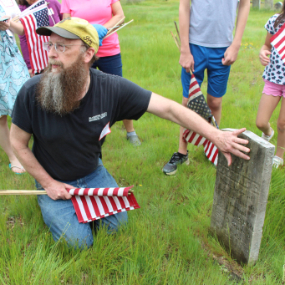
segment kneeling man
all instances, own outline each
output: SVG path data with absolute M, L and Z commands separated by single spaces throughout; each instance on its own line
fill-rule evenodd
M 50 41 L 46 43 L 49 59 L 49 65 L 44 74 L 32 78 L 25 83 L 19 93 L 14 107 L 11 131 L 11 140 L 14 151 L 25 169 L 35 178 L 37 189 L 45 189 L 48 195 L 37 196 L 44 220 L 56 241 L 62 236 L 70 246 L 92 246 L 93 240 L 90 224 L 80 224 L 75 213 L 67 188 L 117 187 L 116 182 L 104 167 L 100 158 L 102 141 L 98 139 L 107 123 L 111 126 L 117 121 L 125 119 L 139 119 L 146 111 L 197 132 L 212 141 L 224 154 L 231 164 L 231 153 L 245 159 L 250 158 L 242 152 L 249 152 L 248 148 L 239 144 L 247 144 L 247 140 L 236 138 L 244 129 L 234 132 L 223 132 L 216 129 L 195 113 L 177 103 L 146 90 L 127 80 L 117 76 L 105 74 L 90 67 L 94 61 L 99 45 L 98 33 L 94 27 L 84 20 L 76 18 L 69 18 L 60 22 L 53 27 L 42 27 L 37 30 L 38 35 L 50 35 Z M 109 232 L 117 231 L 119 225 L 127 222 L 127 213 L 123 212 L 102 219 L 102 224 L 106 226 Z M 34 139 L 34 143 L 32 151 L 27 147 L 32 134 Z

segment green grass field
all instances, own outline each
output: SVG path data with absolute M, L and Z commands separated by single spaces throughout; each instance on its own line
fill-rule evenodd
M 189 147 L 190 166 L 181 165 L 175 177 L 164 176 L 161 169 L 178 147 L 179 126 L 146 113 L 140 120 L 134 123 L 137 132 L 142 141 L 142 147 L 134 148 L 127 143 L 121 121 L 114 126 L 103 148 L 103 163 L 121 186 L 135 185 L 135 193 L 141 209 L 129 212 L 129 224 L 117 234 L 109 237 L 103 229 L 95 237 L 92 249 L 80 251 L 68 249 L 64 244 L 54 243 L 47 227 L 45 226 L 35 197 L 1 196 L 0 205 L 0 284 L 178 284 L 283 284 L 284 278 L 283 274 L 285 229 L 283 225 L 285 214 L 283 206 L 285 201 L 284 182 L 284 167 L 273 172 L 258 263 L 251 267 L 238 265 L 227 253 L 214 237 L 208 234 L 212 207 L 216 169 L 205 159 L 202 148 Z M 178 102 L 182 100 L 182 90 L 180 79 L 179 53 L 170 34 L 174 29 L 173 20 L 178 21 L 178 1 L 155 1 L 126 1 L 122 3 L 127 20 L 135 19 L 133 23 L 119 32 L 123 62 L 123 76 L 145 88 Z M 258 59 L 259 50 L 265 39 L 266 32 L 263 26 L 274 12 L 251 10 L 238 59 L 232 67 L 226 96 L 224 96 L 221 128 L 245 128 L 260 135 L 255 125 L 257 109 L 263 86 L 262 75 L 263 69 Z M 8 167 L 8 159 L 0 149 L 0 189 L 35 189 L 33 179 L 27 174 L 21 176 L 13 174 Z M 275 131 L 279 108 L 272 115 L 271 123 Z M 206 79 L 201 90 L 206 93 Z M 272 143 L 276 145 L 276 136 Z

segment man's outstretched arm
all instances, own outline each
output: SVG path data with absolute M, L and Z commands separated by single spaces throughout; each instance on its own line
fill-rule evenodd
M 42 186 L 46 191 L 49 197 L 55 200 L 58 199 L 70 199 L 71 195 L 66 191 L 66 188 L 74 188 L 73 186 L 62 183 L 55 180 L 48 174 L 38 161 L 28 146 L 29 141 L 31 137 L 31 135 L 20 128 L 13 123 L 11 126 L 11 132 L 10 136 L 11 142 L 12 147 L 17 157 L 28 173 L 34 177 Z
M 244 152 L 248 153 L 250 149 L 244 146 L 249 141 L 236 137 L 240 134 L 245 130 L 245 128 L 232 132 L 222 131 L 215 128 L 207 122 L 207 121 L 191 110 L 177 103 L 154 93 L 152 93 L 149 105 L 147 111 L 162 118 L 172 121 L 176 123 L 181 126 L 194 131 L 205 137 L 214 143 L 223 153 L 228 161 L 228 165 L 230 165 L 232 161 L 230 153 L 247 160 L 251 159 L 249 156 L 243 153 Z

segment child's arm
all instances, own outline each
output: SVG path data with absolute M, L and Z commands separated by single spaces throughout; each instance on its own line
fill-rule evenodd
M 273 35 L 269 33 L 268 32 L 265 40 L 265 44 L 262 47 L 259 54 L 259 58 L 262 65 L 265 66 L 269 64 L 270 60 L 268 56 L 271 54 L 271 45 L 270 40 Z
M 186 72 L 193 71 L 194 71 L 194 60 L 189 47 L 189 35 L 190 13 L 190 1 L 188 0 L 180 0 L 179 11 L 179 19 L 180 37 L 181 43 L 180 56 L 179 63 L 182 67 L 186 69 Z
M 18 34 L 19 35 L 23 35 L 24 33 L 24 28 L 21 22 L 16 22 L 10 19 L 6 20 L 8 21 L 0 21 L 0 30 L 4 31 L 8 29 L 9 29 L 14 33 Z
M 236 61 L 241 43 L 247 20 L 250 9 L 250 0 L 240 0 L 238 11 L 236 26 L 235 35 L 232 43 L 227 49 L 225 52 L 224 57 L 222 60 L 222 64 L 225 65 L 230 65 L 234 63 Z

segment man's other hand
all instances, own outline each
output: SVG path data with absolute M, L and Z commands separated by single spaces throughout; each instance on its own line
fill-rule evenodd
M 51 184 L 44 188 L 51 199 L 56 200 L 60 199 L 65 200 L 71 199 L 72 196 L 70 195 L 66 189 L 72 189 L 77 187 L 71 186 L 72 185 L 62 183 L 55 180 L 51 183 Z

